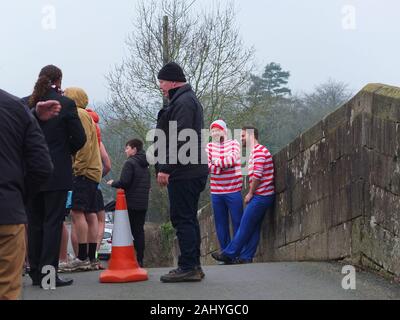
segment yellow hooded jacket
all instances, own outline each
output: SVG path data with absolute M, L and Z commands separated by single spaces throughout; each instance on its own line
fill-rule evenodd
M 72 87 L 65 90 L 64 95 L 75 101 L 78 110 L 78 114 L 85 132 L 87 140 L 84 146 L 77 152 L 73 158 L 73 172 L 75 176 L 84 176 L 98 183 L 100 183 L 102 176 L 102 165 L 98 141 L 96 129 L 95 125 L 90 115 L 85 109 L 88 104 L 88 97 L 84 90 Z

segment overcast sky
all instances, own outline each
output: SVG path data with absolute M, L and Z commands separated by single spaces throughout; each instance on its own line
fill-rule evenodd
M 330 78 L 348 83 L 353 91 L 357 91 L 370 82 L 380 82 L 400 86 L 400 1 L 396 0 L 236 0 L 238 22 L 242 37 L 247 46 L 254 46 L 256 53 L 256 62 L 260 69 L 271 61 L 280 63 L 284 69 L 291 72 L 289 86 L 295 92 L 310 91 L 317 85 Z M 49 63 L 59 65 L 64 72 L 63 86 L 79 86 L 86 89 L 92 101 L 101 102 L 108 96 L 105 76 L 113 65 L 119 63 L 123 57 L 125 48 L 124 41 L 135 17 L 135 0 L 11 0 L 0 0 L 0 88 L 19 96 L 24 96 L 30 93 L 41 67 Z M 47 30 L 42 26 L 49 11 L 44 12 L 49 4 L 55 9 L 56 24 L 54 29 Z M 202 4 L 210 3 L 214 0 L 201 0 Z

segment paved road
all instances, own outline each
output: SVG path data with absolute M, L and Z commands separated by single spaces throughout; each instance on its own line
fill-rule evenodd
M 343 265 L 332 263 L 305 262 L 303 263 L 271 263 L 225 266 L 209 266 L 203 267 L 207 277 L 199 283 L 164 284 L 159 281 L 160 276 L 170 269 L 149 269 L 149 281 L 123 284 L 99 284 L 99 272 L 92 272 L 76 273 L 68 275 L 76 281 L 72 287 L 60 288 L 54 291 L 46 291 L 30 285 L 29 277 L 25 277 L 23 299 L 30 300 L 38 300 L 47 299 L 52 300 L 89 299 L 146 300 L 150 299 L 159 300 L 243 300 L 294 299 L 393 299 L 400 300 L 400 284 L 392 283 L 374 274 L 358 271 L 356 281 L 357 286 L 356 290 L 345 291 L 340 285 L 344 276 L 341 272 Z

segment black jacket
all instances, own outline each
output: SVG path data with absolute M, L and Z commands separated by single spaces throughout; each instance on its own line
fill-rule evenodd
M 76 106 L 74 101 L 61 95 L 54 90 L 50 90 L 48 94 L 42 99 L 43 101 L 52 100 L 56 100 L 60 102 L 62 106 L 59 116 L 46 122 L 38 121 L 47 141 L 51 156 L 54 166 L 54 170 L 53 174 L 46 184 L 41 189 L 41 191 L 72 190 L 72 163 L 71 156 L 84 146 L 86 139 L 84 129 L 79 118 Z
M 0 225 L 21 224 L 26 224 L 27 220 L 25 212 L 25 205 L 30 195 L 37 191 L 41 184 L 47 180 L 51 174 L 53 167 L 47 145 L 43 134 L 36 120 L 27 106 L 22 103 L 19 99 L 0 89 Z
M 148 206 L 150 187 L 150 181 L 149 164 L 147 161 L 145 152 L 142 150 L 135 155 L 128 158 L 123 167 L 119 181 L 113 181 L 112 187 L 124 189 L 128 208 L 136 210 L 147 210 Z
M 205 151 L 202 147 L 202 134 L 201 130 L 204 129 L 204 123 L 203 108 L 189 84 L 187 84 L 178 89 L 174 94 L 168 105 L 161 110 L 158 115 L 157 128 L 163 130 L 166 136 L 166 161 L 160 162 L 156 164 L 156 173 L 161 172 L 170 174 L 169 181 L 206 177 L 208 174 L 208 168 L 207 163 L 201 164 L 202 155 Z M 178 157 L 180 148 L 188 142 L 189 138 L 186 138 L 186 141 L 178 141 L 179 133 L 185 129 L 191 129 L 195 130 L 197 137 L 197 142 L 195 146 L 197 150 L 197 157 L 196 161 L 190 161 L 186 164 L 180 163 Z M 177 136 L 172 133 L 170 142 L 169 122 L 176 121 L 177 129 Z M 174 159 L 170 159 L 170 151 L 175 154 L 178 161 L 174 163 Z M 190 157 L 190 149 L 186 154 Z M 174 146 L 176 144 L 176 151 Z M 208 158 L 203 156 L 204 159 Z M 156 156 L 158 154 L 156 150 Z

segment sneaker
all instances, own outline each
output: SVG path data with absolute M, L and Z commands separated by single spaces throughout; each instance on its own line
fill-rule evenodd
M 68 262 L 60 262 L 58 266 L 58 273 L 63 273 L 68 272 Z
M 87 259 L 83 261 L 77 258 L 74 259 L 68 263 L 67 267 L 65 268 L 66 272 L 85 271 L 91 270 L 91 264 L 89 259 Z
M 101 264 L 99 259 L 95 259 L 95 260 L 90 261 L 91 267 L 90 271 L 91 270 L 95 271 L 96 270 L 104 270 L 104 268 Z
M 226 264 L 233 264 L 235 263 L 234 259 L 231 258 L 222 253 L 214 252 L 211 255 L 214 259 L 218 261 L 223 262 Z
M 181 268 L 177 268 L 177 269 L 172 270 L 167 274 L 161 276 L 160 281 L 166 283 L 187 282 L 197 282 L 202 280 L 201 274 L 200 273 L 198 269 L 187 270 L 182 270 Z

